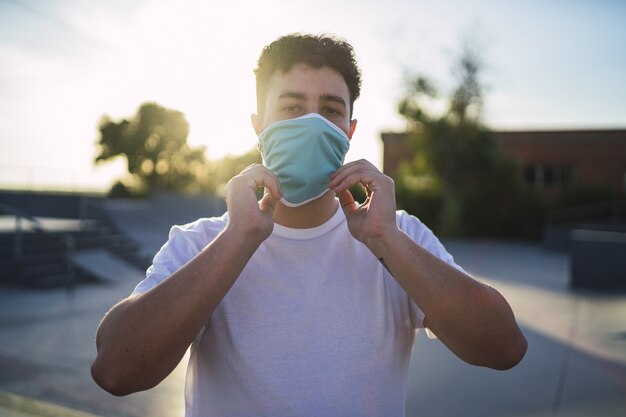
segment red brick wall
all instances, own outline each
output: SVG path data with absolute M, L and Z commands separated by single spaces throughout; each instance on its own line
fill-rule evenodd
M 567 166 L 571 168 L 573 182 L 577 184 L 600 185 L 610 187 L 617 191 L 625 192 L 624 176 L 626 172 L 626 130 L 602 131 L 592 131 L 540 131 L 518 132 L 494 132 L 494 139 L 503 152 L 517 159 L 522 170 L 525 165 Z
M 518 160 L 521 172 L 528 165 L 536 165 L 556 167 L 567 167 L 571 170 L 572 182 L 576 184 L 599 185 L 607 186 L 626 194 L 626 130 L 569 130 L 565 131 L 503 131 L 493 132 L 494 139 L 502 151 Z M 384 172 L 389 175 L 394 174 L 400 162 L 412 159 L 407 133 L 383 133 L 382 138 L 384 145 Z

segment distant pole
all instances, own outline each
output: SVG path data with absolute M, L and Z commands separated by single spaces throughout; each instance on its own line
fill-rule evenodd
M 79 200 L 79 211 L 80 229 L 86 229 L 86 222 L 88 214 L 88 206 L 89 202 L 86 196 L 81 196 Z
M 63 236 L 66 248 L 66 260 L 67 264 L 66 277 L 66 288 L 69 289 L 73 288 L 75 285 L 75 278 L 73 264 L 73 258 L 75 246 L 74 239 L 72 235 L 68 233 Z
M 21 216 L 20 214 L 16 214 L 15 232 L 14 249 L 14 257 L 17 261 L 21 258 L 22 248 L 22 241 L 21 220 Z

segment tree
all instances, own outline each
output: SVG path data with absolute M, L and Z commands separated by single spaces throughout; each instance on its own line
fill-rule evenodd
M 398 110 L 410 124 L 412 142 L 416 157 L 411 163 L 401 168 L 401 177 L 397 179 L 399 205 L 411 209 L 421 217 L 427 217 L 438 232 L 473 235 L 518 235 L 535 236 L 541 228 L 541 203 L 537 196 L 519 186 L 515 162 L 503 156 L 492 139 L 489 129 L 483 125 L 482 114 L 484 88 L 480 78 L 483 66 L 479 54 L 469 46 L 464 46 L 455 66 L 456 85 L 445 100 L 447 109 L 442 115 L 432 111 L 430 103 L 440 99 L 438 91 L 427 77 L 419 76 L 410 84 L 408 93 L 399 103 Z M 520 207 L 527 211 L 519 214 Z
M 191 148 L 187 143 L 189 126 L 182 112 L 166 108 L 154 103 L 143 103 L 132 118 L 115 121 L 104 115 L 99 125 L 100 137 L 98 143 L 99 153 L 95 160 L 96 165 L 121 155 L 126 158 L 131 182 L 136 184 L 136 188 L 142 189 L 148 192 L 158 190 L 198 191 L 207 188 L 208 166 L 204 147 Z

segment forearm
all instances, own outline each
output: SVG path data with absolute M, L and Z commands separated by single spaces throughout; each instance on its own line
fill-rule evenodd
M 122 301 L 105 316 L 98 330 L 96 340 L 98 355 L 92 367 L 92 374 L 97 383 L 113 394 L 122 395 L 150 388 L 156 385 L 174 369 L 197 334 L 233 284 L 260 243 L 255 237 L 228 228 L 190 261 L 163 282 L 145 294 Z
M 425 326 L 430 328 L 445 345 L 459 357 L 469 363 L 499 369 L 509 369 L 522 359 L 526 349 L 526 342 L 517 325 L 513 314 L 506 300 L 494 289 L 475 280 L 431 254 L 411 240 L 403 231 L 397 230 L 387 236 L 365 242 L 376 256 L 383 259 L 386 266 L 400 285 L 425 314 Z

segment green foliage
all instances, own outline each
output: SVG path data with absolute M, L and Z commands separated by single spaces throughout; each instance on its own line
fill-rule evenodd
M 364 187 L 360 184 L 357 184 L 357 185 L 350 187 L 349 190 L 355 201 L 362 204 L 366 199 L 367 197 L 366 191 Z
M 128 198 L 132 197 L 132 193 L 128 188 L 122 181 L 118 180 L 113 184 L 108 193 L 106 197 L 113 198 Z
M 484 89 L 479 79 L 479 75 L 482 68 L 482 64 L 478 53 L 466 44 L 457 64 L 457 71 L 459 79 L 459 83 L 453 92 L 450 98 L 450 114 L 454 117 L 459 124 L 463 124 L 466 119 L 476 122 L 480 119 L 483 101 L 483 93 Z
M 99 153 L 94 162 L 100 163 L 121 155 L 127 159 L 128 174 L 132 177 L 126 181 L 133 184 L 131 189 L 151 191 L 160 190 L 199 191 L 207 188 L 207 163 L 204 147 L 191 148 L 187 143 L 189 126 L 182 112 L 166 108 L 154 103 L 143 103 L 132 118 L 114 121 L 105 116 L 99 124 L 100 138 L 98 143 Z
M 408 93 L 399 103 L 398 110 L 411 124 L 414 132 L 411 136 L 412 146 L 416 156 L 412 162 L 401 169 L 396 179 L 398 206 L 416 215 L 437 232 L 445 234 L 476 236 L 502 236 L 535 238 L 540 235 L 546 205 L 538 194 L 524 188 L 518 180 L 516 163 L 501 155 L 489 131 L 482 123 L 483 88 L 479 77 L 482 66 L 478 55 L 465 47 L 457 65 L 458 83 L 447 99 L 447 111 L 443 114 L 435 114 L 428 105 L 439 95 L 431 82 L 422 75 L 410 84 Z
M 109 192 L 111 197 L 143 197 L 153 191 L 164 190 L 178 191 L 188 193 L 211 192 L 223 195 L 226 183 L 250 164 L 261 163 L 261 153 L 255 148 L 241 155 L 235 156 L 227 156 L 218 160 L 208 160 L 205 155 L 205 147 L 192 148 L 187 143 L 189 126 L 183 114 L 179 111 L 166 108 L 154 103 L 145 103 L 140 106 L 135 115 L 129 118 L 116 121 L 104 116 L 99 124 L 100 137 L 98 143 L 99 153 L 94 162 L 101 163 L 119 156 L 125 157 L 127 161 L 128 176 L 115 182 Z
M 435 184 L 422 184 L 421 181 L 428 181 L 425 177 L 405 176 L 398 176 L 396 183 L 396 193 L 397 205 L 399 209 L 404 210 L 416 216 L 425 224 L 432 228 L 435 233 L 443 233 L 443 226 L 442 217 L 444 198 L 441 187 Z

